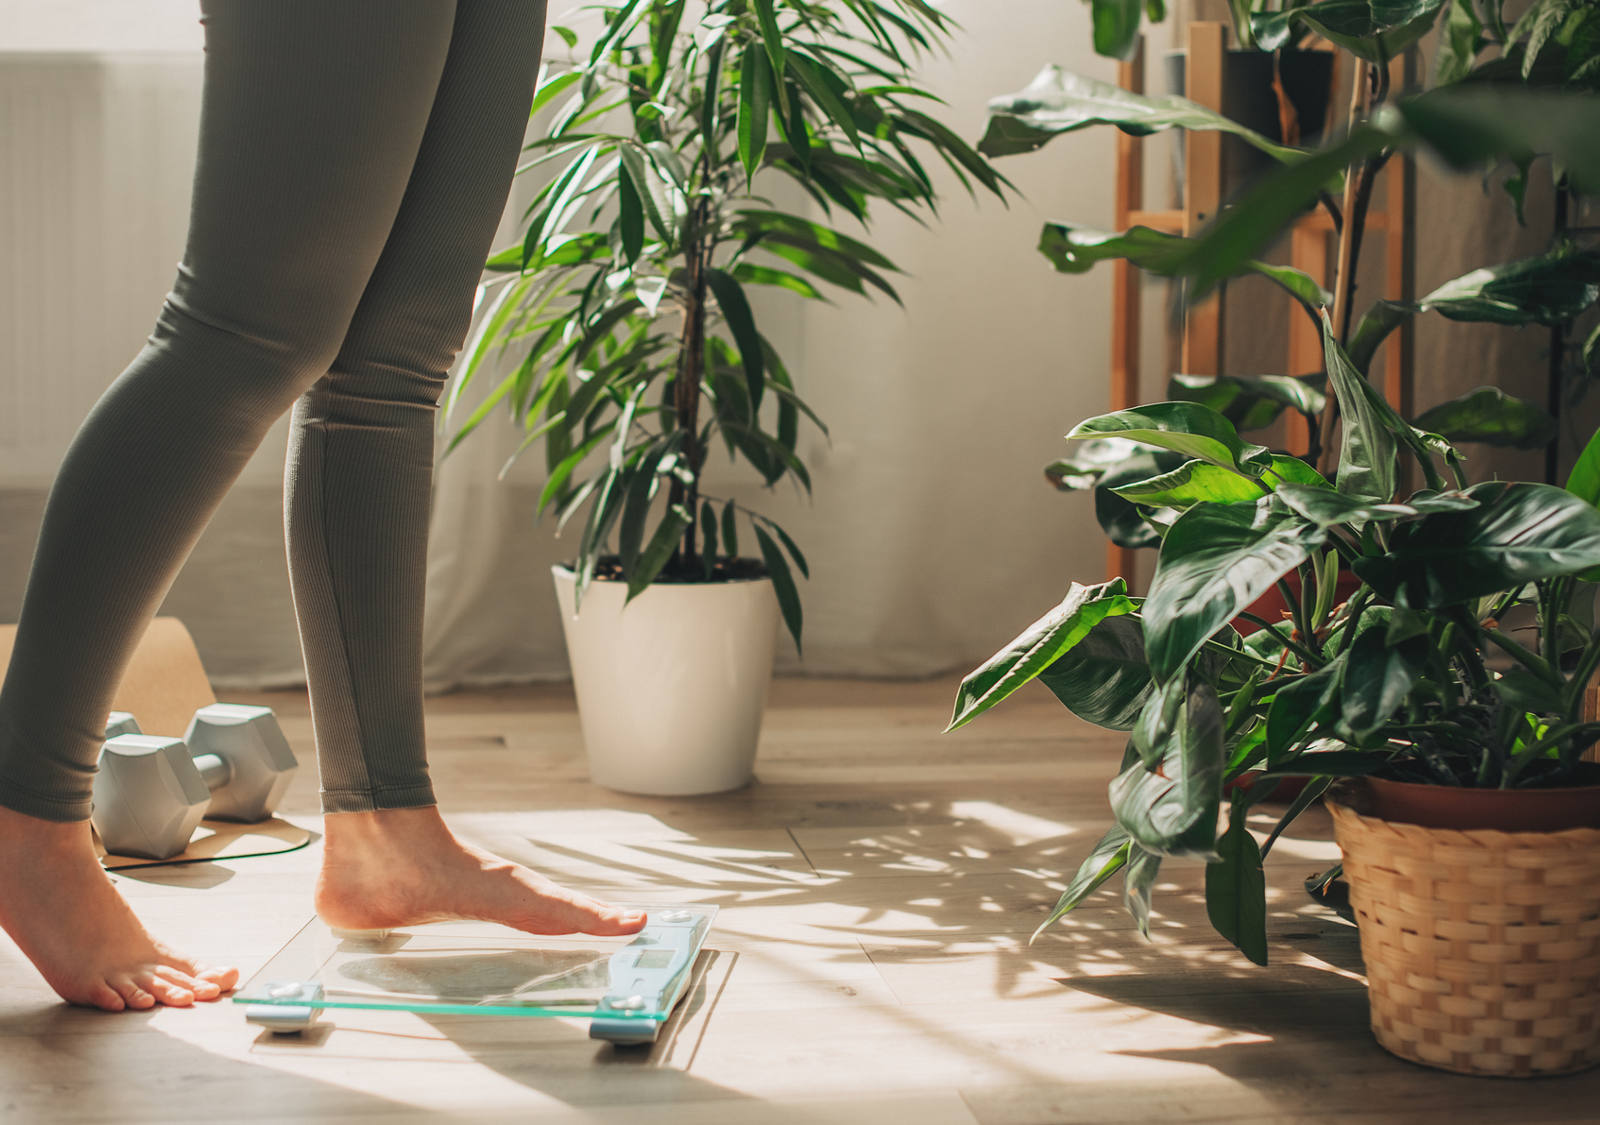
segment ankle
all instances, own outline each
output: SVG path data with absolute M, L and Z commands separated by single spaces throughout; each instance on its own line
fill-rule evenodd
M 36 854 L 44 852 L 54 853 L 86 849 L 94 851 L 89 821 L 57 821 L 31 816 L 0 805 L 0 847 L 24 846 Z
M 375 848 L 389 848 L 400 842 L 408 846 L 452 838 L 435 805 L 417 808 L 331 813 L 324 815 L 325 850 L 332 852 L 347 850 L 365 851 Z

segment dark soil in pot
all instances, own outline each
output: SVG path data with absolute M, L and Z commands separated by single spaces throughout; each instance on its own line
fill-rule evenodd
M 768 571 L 760 559 L 738 558 L 717 560 L 708 579 L 703 564 L 697 562 L 692 568 L 669 563 L 651 584 L 709 584 L 760 580 L 768 577 Z M 623 577 L 620 562 L 617 556 L 604 556 L 597 562 L 594 578 L 599 581 L 621 581 Z M 570 563 L 567 569 L 573 569 Z

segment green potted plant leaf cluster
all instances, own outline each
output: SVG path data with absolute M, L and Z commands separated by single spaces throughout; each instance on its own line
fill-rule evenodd
M 1258 964 L 1268 960 L 1263 858 L 1300 813 L 1329 797 L 1368 970 L 1373 1030 L 1384 1047 L 1411 1060 L 1463 1072 L 1525 1075 L 1577 1070 L 1600 1061 L 1600 786 L 1584 756 L 1600 737 L 1585 700 L 1600 659 L 1600 638 L 1590 606 L 1600 569 L 1600 437 L 1590 442 L 1566 484 L 1467 481 L 1461 457 L 1448 439 L 1399 416 L 1365 376 L 1378 340 L 1404 317 L 1430 310 L 1460 319 L 1514 322 L 1591 306 L 1600 292 L 1600 254 L 1576 241 L 1532 262 L 1476 272 L 1407 307 L 1381 301 L 1354 317 L 1352 251 L 1376 171 L 1397 151 L 1419 151 L 1464 171 L 1549 157 L 1569 191 L 1600 191 L 1600 101 L 1570 74 L 1594 72 L 1572 56 L 1594 42 L 1562 42 L 1563 63 L 1552 82 L 1529 81 L 1521 65 L 1530 46 L 1487 19 L 1462 81 L 1391 97 L 1380 62 L 1443 16 L 1442 2 L 1359 6 L 1376 23 L 1363 36 L 1329 36 L 1356 55 L 1371 92 L 1342 135 L 1314 152 L 1289 154 L 1193 240 L 1046 228 L 1045 252 L 1068 256 L 1109 251 L 1186 282 L 1192 301 L 1227 279 L 1265 270 L 1318 317 L 1325 369 L 1304 385 L 1324 393 L 1322 456 L 1302 457 L 1247 441 L 1227 411 L 1244 389 L 1219 381 L 1209 404 L 1192 396 L 1089 419 L 1068 438 L 1123 442 L 1117 488 L 1160 544 L 1149 594 L 1132 597 L 1123 581 L 1072 586 L 1065 600 L 963 681 L 951 727 L 966 724 L 1036 678 L 1081 718 L 1129 736 L 1109 797 L 1115 824 L 1090 852 L 1044 925 L 1055 922 L 1120 873 L 1134 920 L 1147 932 L 1151 890 L 1165 856 L 1204 857 L 1207 910 L 1216 930 Z M 1302 210 L 1340 195 L 1341 270 L 1332 293 L 1255 260 Z M 1011 101 L 991 134 L 1021 145 L 1027 130 L 1093 116 L 1073 95 L 1040 114 Z M 1168 99 L 1135 121 L 1121 108 L 1098 117 L 1133 130 L 1157 127 L 1225 128 Z M 1310 780 L 1262 839 L 1249 826 L 1251 813 L 1286 779 Z M 1277 588 L 1288 612 L 1242 635 L 1253 602 Z M 1483 426 L 1510 424 L 1514 403 L 1479 403 Z M 1285 21 L 1338 6 L 1328 1 L 1283 12 Z M 1316 414 L 1305 395 L 1289 405 Z M 1507 623 L 1531 613 L 1529 630 Z
M 874 203 L 921 217 L 938 201 L 929 163 L 948 165 L 965 184 L 1000 194 L 1003 178 L 933 114 L 939 102 L 913 80 L 918 57 L 948 43 L 952 21 L 925 0 L 628 0 L 591 6 L 604 17 L 591 43 L 559 27 L 574 57 L 545 67 L 532 106 L 555 114 L 521 171 L 549 174 L 525 214 L 522 238 L 493 257 L 485 309 L 446 407 L 453 412 L 490 355 L 505 355 L 510 369 L 459 425 L 446 454 L 498 410 L 506 410 L 527 434 L 511 460 L 542 444 L 548 476 L 537 507 L 579 534 L 573 563 L 555 574 L 593 778 L 619 790 L 676 794 L 726 790 L 750 779 L 780 614 L 798 646 L 803 613 L 796 578 L 808 574 L 802 549 L 771 518 L 705 486 L 720 454 L 753 470 L 769 489 L 787 481 L 810 491 L 800 443 L 802 425 L 822 427 L 753 310 L 752 287 L 819 301 L 830 291 L 897 297 L 894 262 L 835 224 L 866 221 Z M 787 181 L 805 191 L 825 221 L 778 207 L 762 194 Z
M 1338 165 L 1313 196 L 1301 189 L 1279 197 L 1246 234 L 1258 253 L 1309 200 L 1327 208 L 1341 239 L 1341 265 L 1333 290 L 1291 267 L 1250 260 L 1231 260 L 1226 274 L 1207 275 L 1190 299 L 1227 277 L 1261 277 L 1276 285 L 1310 317 L 1324 303 L 1334 309 L 1351 359 L 1366 372 L 1387 335 L 1410 317 L 1429 312 L 1455 321 L 1552 328 L 1559 352 L 1569 336 L 1573 369 L 1600 369 L 1600 326 L 1582 340 L 1567 330 L 1600 300 L 1600 271 L 1595 254 L 1559 230 L 1542 254 L 1470 271 L 1411 303 L 1376 302 L 1352 329 L 1353 293 L 1376 176 L 1398 147 L 1379 141 L 1354 164 L 1341 199 Z M 1143 97 L 1102 81 L 1048 65 L 1025 90 L 992 101 L 989 128 L 978 148 L 991 158 L 1031 152 L 1062 136 L 1104 124 L 1138 136 L 1161 131 L 1221 131 L 1281 166 L 1296 164 L 1306 155 L 1222 114 L 1177 97 Z M 1492 88 L 1511 86 L 1524 93 L 1555 90 L 1600 92 L 1600 20 L 1593 8 L 1555 3 L 1538 5 L 1513 26 L 1496 23 L 1499 4 L 1456 4 L 1453 22 L 1484 8 L 1483 21 L 1447 40 L 1439 55 L 1438 72 L 1446 84 L 1459 83 L 1460 106 Z M 1380 104 L 1388 94 L 1388 70 L 1369 61 L 1416 40 L 1448 7 L 1435 0 L 1378 8 L 1329 0 L 1270 15 L 1254 17 L 1261 33 L 1243 41 L 1279 55 L 1298 31 L 1313 30 L 1350 49 Z M 1310 421 L 1311 445 L 1297 454 L 1317 463 L 1327 439 L 1316 419 L 1331 417 L 1323 372 L 1171 376 L 1168 398 L 1205 403 L 1224 414 L 1243 433 L 1266 431 L 1287 411 Z M 1108 537 L 1121 547 L 1154 548 L 1160 539 L 1125 488 L 1180 462 L 1123 441 L 1108 439 L 1085 444 L 1046 468 L 1046 477 L 1061 491 L 1092 491 L 1097 518 Z M 1558 424 L 1543 404 L 1481 387 L 1424 409 L 1412 422 L 1453 442 L 1521 449 L 1553 448 Z M 1145 272 L 1182 280 L 1194 277 L 1194 249 L 1185 239 L 1143 227 L 1112 233 L 1076 223 L 1056 222 L 1044 227 L 1039 250 L 1063 273 L 1085 273 L 1101 262 L 1124 258 Z M 1519 214 L 1529 156 L 1506 147 L 1518 170 L 1505 183 Z M 1569 184 L 1558 175 L 1560 199 L 1570 197 Z M 1537 24 L 1538 12 L 1567 15 Z M 1355 24 L 1378 21 L 1359 37 Z M 1559 403 L 1560 387 L 1543 397 Z

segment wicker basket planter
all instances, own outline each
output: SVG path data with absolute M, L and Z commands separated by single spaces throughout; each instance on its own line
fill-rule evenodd
M 1574 1072 L 1600 1063 L 1600 827 L 1528 832 L 1427 827 L 1364 815 L 1361 790 L 1347 790 L 1330 803 L 1368 976 L 1372 1031 L 1381 1045 L 1401 1058 L 1438 1068 L 1475 1075 L 1532 1076 Z

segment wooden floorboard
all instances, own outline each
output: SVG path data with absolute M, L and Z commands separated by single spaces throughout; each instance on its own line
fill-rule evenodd
M 972 727 L 944 736 L 955 682 L 897 684 L 793 679 L 775 684 L 755 785 L 721 797 L 661 799 L 621 795 L 588 784 L 570 688 L 554 686 L 463 692 L 428 700 L 431 759 L 441 802 L 461 833 L 613 901 L 716 903 L 721 909 L 697 985 L 662 1044 L 620 1051 L 588 1039 L 581 1022 L 341 1012 L 300 1042 L 259 1033 L 228 1004 L 110 1016 L 60 1006 L 9 944 L 0 943 L 0 1122 L 78 1122 L 524 1120 L 717 1125 L 862 1122 L 931 1125 L 1182 1122 L 1520 1123 L 1594 1121 L 1600 1074 L 1527 1082 L 1462 1079 L 1391 1058 L 1370 1039 L 1355 930 L 1305 898 L 1299 881 L 1336 857 L 1325 815 L 1307 815 L 1269 862 L 1272 968 L 1252 967 L 1214 935 L 1205 917 L 1202 866 L 1175 862 L 1162 869 L 1150 942 L 1138 936 L 1111 890 L 1030 944 L 1029 939 L 1106 823 L 1105 785 L 1121 752 L 1120 742 L 1071 719 L 1045 692 L 1028 690 Z M 175 945 L 255 971 L 308 920 L 318 844 L 283 855 L 124 873 L 117 882 L 150 924 Z M 318 828 L 309 710 L 301 693 L 236 695 L 273 706 L 305 763 L 282 810 L 295 824 Z

